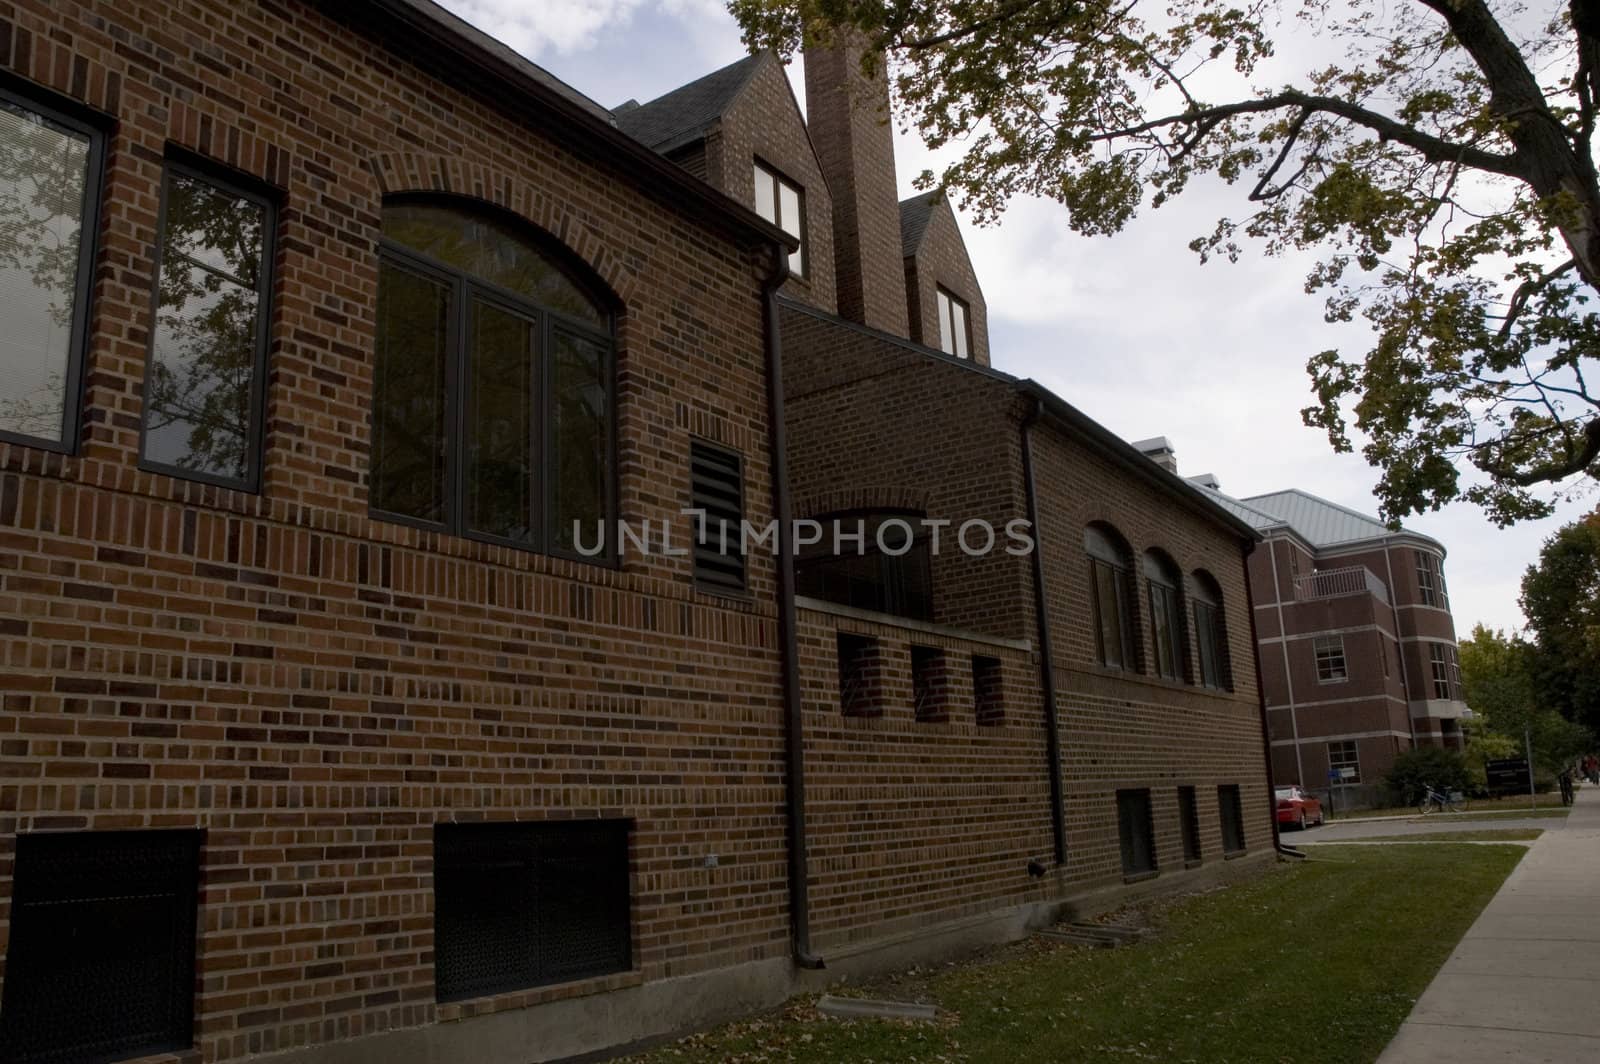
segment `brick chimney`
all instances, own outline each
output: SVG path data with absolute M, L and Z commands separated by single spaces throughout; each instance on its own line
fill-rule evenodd
M 1176 474 L 1178 467 L 1174 448 L 1168 438 L 1162 436 L 1132 442 L 1132 446 L 1160 466 L 1170 472 Z
M 804 50 L 808 128 L 832 197 L 838 307 L 841 316 L 904 337 L 910 337 L 887 80 L 882 62 L 874 79 L 862 76 L 860 62 L 865 42 L 842 35 L 831 46 L 809 45 Z

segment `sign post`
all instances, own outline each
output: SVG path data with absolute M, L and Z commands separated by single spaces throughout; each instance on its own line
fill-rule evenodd
M 1330 767 L 1328 772 L 1329 790 L 1330 812 L 1337 816 L 1337 804 L 1336 800 L 1337 792 L 1337 785 L 1340 779 L 1340 770 Z
M 1531 726 L 1525 725 L 1525 750 L 1528 768 L 1528 784 L 1530 799 L 1530 810 L 1536 810 L 1537 806 L 1533 769 L 1533 760 L 1531 754 Z

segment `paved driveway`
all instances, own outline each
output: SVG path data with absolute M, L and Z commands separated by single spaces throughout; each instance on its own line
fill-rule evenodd
M 1538 829 L 1548 831 L 1562 830 L 1567 820 L 1561 817 L 1520 817 L 1501 815 L 1471 818 L 1471 814 L 1436 813 L 1423 817 L 1404 817 L 1380 818 L 1354 822 L 1335 821 L 1303 832 L 1291 829 L 1281 831 L 1282 843 L 1292 846 L 1310 845 L 1322 842 L 1334 842 L 1357 838 L 1380 837 L 1402 839 L 1408 835 L 1429 834 L 1457 831 L 1477 831 L 1501 829 Z

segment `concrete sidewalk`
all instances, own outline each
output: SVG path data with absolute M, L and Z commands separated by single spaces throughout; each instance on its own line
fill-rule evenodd
M 1563 830 L 1548 832 L 1535 843 L 1449 957 L 1380 1059 L 1379 1064 L 1462 1064 L 1600 1061 L 1600 787 L 1582 788 Z

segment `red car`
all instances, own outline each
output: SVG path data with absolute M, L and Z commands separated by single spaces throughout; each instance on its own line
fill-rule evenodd
M 1275 788 L 1277 820 L 1280 825 L 1293 825 L 1303 830 L 1310 826 L 1324 824 L 1324 816 L 1319 799 L 1307 793 L 1297 786 L 1287 786 Z

